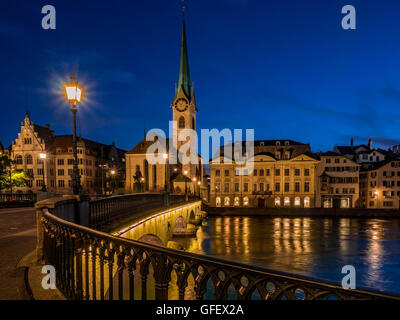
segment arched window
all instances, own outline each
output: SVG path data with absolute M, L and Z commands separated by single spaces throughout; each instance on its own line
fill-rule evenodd
M 289 197 L 285 197 L 284 200 L 284 206 L 290 206 L 290 198 Z
M 192 129 L 195 130 L 195 120 L 193 116 L 192 119 Z
M 295 197 L 295 206 L 298 206 L 296 207 L 300 206 L 300 197 Z
M 182 115 L 179 119 L 179 128 L 185 128 L 185 119 Z
M 23 159 L 21 155 L 18 155 L 16 158 L 16 164 L 23 164 Z
M 244 206 L 248 206 L 249 204 L 249 199 L 246 195 L 243 199 L 243 204 Z
M 221 207 L 221 199 L 222 198 L 218 197 L 216 199 L 216 205 L 217 207 Z
M 304 200 L 304 206 L 305 208 L 309 208 L 310 206 L 310 198 L 309 197 L 305 197 Z
M 224 200 L 224 206 L 229 206 L 230 204 L 230 198 L 229 197 L 225 197 Z
M 240 205 L 240 201 L 239 197 L 235 197 L 234 200 L 234 206 L 239 206 Z
M 25 159 L 25 163 L 28 164 L 32 164 L 33 163 L 32 156 L 28 154 L 29 155 L 26 155 Z
M 279 207 L 281 203 L 280 201 L 280 197 L 276 197 L 275 200 L 275 206 Z

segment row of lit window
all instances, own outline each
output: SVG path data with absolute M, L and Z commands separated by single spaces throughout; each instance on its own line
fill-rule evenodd
M 253 176 L 265 176 L 270 176 L 271 171 L 269 170 L 271 169 L 254 169 L 253 172 Z M 300 176 L 301 174 L 301 170 L 296 168 L 294 170 L 294 176 Z M 310 169 L 305 167 L 304 172 L 304 176 L 309 176 L 310 174 Z M 290 176 L 290 169 L 286 168 L 285 170 L 284 168 L 284 175 L 286 176 Z M 230 176 L 230 171 L 231 170 L 228 169 L 224 170 L 224 175 L 225 177 Z M 281 169 L 275 169 L 275 176 L 280 176 L 281 174 Z M 217 177 L 221 176 L 221 172 L 218 168 L 215 172 L 215 176 Z M 236 176 L 240 175 L 240 169 L 235 169 L 235 174 Z M 247 169 L 243 169 L 243 175 L 247 176 L 248 175 L 248 171 Z
M 253 184 L 253 191 L 257 192 L 258 191 L 262 192 L 265 191 L 269 191 L 270 189 L 270 184 L 259 183 L 257 186 L 257 184 Z M 304 189 L 303 187 L 304 192 L 310 192 L 310 182 L 304 182 Z M 294 192 L 301 192 L 300 187 L 300 182 L 295 182 L 294 185 Z M 286 182 L 285 184 L 284 182 L 284 192 L 291 192 L 290 183 Z M 224 183 L 224 192 L 229 194 L 230 190 L 230 183 Z M 275 192 L 280 192 L 281 190 L 281 184 L 282 183 L 279 182 L 275 183 Z M 234 191 L 236 192 L 240 192 L 240 184 L 235 182 L 234 187 Z M 221 186 L 219 182 L 215 183 L 215 190 L 216 192 L 220 192 L 220 188 Z M 244 183 L 243 186 L 243 192 L 248 192 L 249 188 L 248 183 Z
M 303 205 L 306 209 L 310 207 L 310 198 L 306 196 L 303 200 Z M 291 201 L 290 197 L 284 197 L 283 200 L 283 206 L 291 206 Z M 299 207 L 301 206 L 301 198 L 299 197 L 295 197 L 293 202 L 294 206 Z M 224 206 L 231 206 L 231 201 L 230 197 L 224 197 L 223 207 Z M 281 197 L 275 197 L 274 202 L 274 203 L 276 207 L 280 207 L 282 205 L 281 201 Z M 238 197 L 234 197 L 233 206 L 241 206 L 240 198 Z M 243 199 L 242 205 L 244 206 L 248 206 L 249 204 L 249 199 L 246 195 Z M 216 197 L 216 204 L 217 208 L 222 206 L 221 197 Z
M 25 158 L 25 164 L 30 165 L 28 164 L 33 164 L 33 157 L 30 155 L 26 155 Z M 23 164 L 23 158 L 21 155 L 17 155 L 19 156 L 16 156 L 16 164 Z M 58 165 L 64 165 L 64 159 L 58 159 L 57 162 Z M 87 165 L 92 165 L 92 160 L 88 159 L 87 158 L 85 162 L 86 164 Z M 68 159 L 68 165 L 73 165 L 74 161 L 74 159 Z M 78 159 L 78 164 L 84 164 L 83 159 L 81 158 Z M 37 159 L 37 164 L 42 164 L 43 162 L 43 160 L 41 159 Z M 54 161 L 50 160 L 50 164 L 54 163 L 52 162 Z

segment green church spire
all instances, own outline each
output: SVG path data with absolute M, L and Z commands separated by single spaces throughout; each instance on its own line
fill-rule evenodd
M 177 93 L 182 87 L 187 97 L 192 98 L 191 95 L 192 92 L 191 87 L 188 56 L 187 48 L 186 33 L 185 27 L 184 10 L 185 6 L 182 6 L 183 16 L 182 38 L 181 45 L 181 54 L 180 63 L 179 80 L 178 84 Z

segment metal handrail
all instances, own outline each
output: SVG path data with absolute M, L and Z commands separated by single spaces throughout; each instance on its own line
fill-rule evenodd
M 69 299 L 115 299 L 134 299 L 138 285 L 141 290 L 141 299 L 147 300 L 148 276 L 152 265 L 155 294 L 155 299 L 168 300 L 168 287 L 171 280 L 172 272 L 176 275 L 179 299 L 183 300 L 187 294 L 189 276 L 193 275 L 194 283 L 190 289 L 194 292 L 196 299 L 203 299 L 208 289 L 207 283 L 211 279 L 215 299 L 222 300 L 228 298 L 229 288 L 233 289 L 237 299 L 250 299 L 255 291 L 263 299 L 279 300 L 284 299 L 295 300 L 304 299 L 308 300 L 325 299 L 354 300 L 378 300 L 383 299 L 400 300 L 400 296 L 367 290 L 346 290 L 334 283 L 318 281 L 310 278 L 211 257 L 176 250 L 138 241 L 118 237 L 57 218 L 45 209 L 43 213 L 44 241 L 44 255 L 46 263 L 55 265 L 57 272 L 57 285 Z M 139 277 L 140 283 L 135 285 L 135 278 Z M 108 268 L 108 276 L 104 272 L 104 268 Z M 130 291 L 124 292 L 124 287 Z M 135 270 L 139 268 L 139 275 Z

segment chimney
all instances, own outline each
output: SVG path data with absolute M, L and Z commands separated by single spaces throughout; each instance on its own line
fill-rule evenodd
M 368 144 L 369 150 L 372 150 L 372 140 L 370 137 Z
M 50 130 L 50 124 L 45 124 L 45 127 Z
M 354 143 L 353 136 L 351 139 L 351 147 L 353 147 Z

